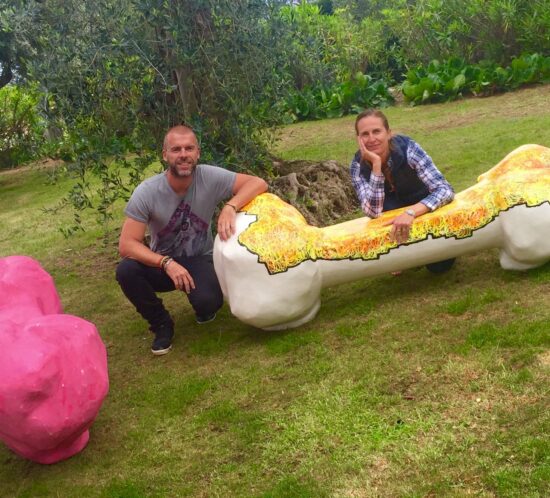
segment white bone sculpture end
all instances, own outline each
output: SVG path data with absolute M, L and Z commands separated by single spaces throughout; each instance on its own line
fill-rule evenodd
M 225 242 L 216 237 L 214 248 L 214 263 L 221 287 L 233 315 L 245 323 L 267 330 L 278 330 L 296 327 L 313 319 L 320 307 L 320 294 L 322 288 L 367 277 L 423 265 L 492 248 L 500 248 L 500 264 L 506 270 L 525 270 L 539 266 L 550 260 L 550 149 L 536 145 L 524 145 L 509 154 L 498 164 L 480 177 L 475 185 L 458 194 L 452 203 L 416 219 L 407 242 L 399 245 L 389 240 L 390 227 L 381 226 L 384 221 L 400 213 L 403 209 L 386 212 L 378 219 L 362 218 L 323 228 L 311 227 L 296 209 L 271 194 L 263 194 L 247 205 L 237 214 L 235 235 Z

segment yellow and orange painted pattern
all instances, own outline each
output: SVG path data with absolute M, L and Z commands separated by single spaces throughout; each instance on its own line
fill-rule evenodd
M 307 260 L 375 259 L 398 246 L 390 240 L 390 226 L 383 226 L 385 222 L 399 214 L 403 209 L 385 212 L 377 219 L 362 218 L 323 228 L 311 227 L 296 209 L 272 194 L 263 194 L 244 207 L 243 211 L 257 216 L 257 220 L 239 235 L 239 243 L 258 256 L 259 262 L 265 264 L 270 274 L 283 272 Z M 433 212 L 417 218 L 413 224 L 407 244 L 411 244 L 426 240 L 430 236 L 434 238 L 464 238 L 493 221 L 501 212 L 518 205 L 537 206 L 550 201 L 550 148 L 534 145 L 520 147 L 509 155 L 493 168 L 479 177 L 475 185 L 456 195 L 453 202 Z

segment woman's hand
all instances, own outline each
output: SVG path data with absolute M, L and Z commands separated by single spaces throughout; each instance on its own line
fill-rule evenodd
M 413 223 L 416 218 L 430 211 L 428 207 L 421 202 L 419 202 L 409 207 L 399 215 L 383 224 L 383 226 L 393 225 L 390 234 L 390 239 L 400 244 L 408 240 L 411 228 Z
M 368 161 L 372 166 L 372 171 L 377 174 L 381 174 L 382 160 L 380 156 L 375 153 L 368 150 L 361 137 L 357 138 L 362 161 Z
M 390 239 L 400 244 L 408 240 L 410 231 L 415 218 L 411 215 L 404 212 L 393 219 L 389 221 L 384 224 L 386 226 L 392 224 L 392 228 L 390 234 Z

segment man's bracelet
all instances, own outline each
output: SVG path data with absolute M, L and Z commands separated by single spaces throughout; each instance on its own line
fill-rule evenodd
M 236 206 L 228 202 L 225 205 L 232 207 L 235 212 L 239 211 L 238 210 Z
M 163 271 L 164 271 L 169 261 L 170 261 L 173 259 L 169 256 L 164 256 L 161 260 L 159 266 Z

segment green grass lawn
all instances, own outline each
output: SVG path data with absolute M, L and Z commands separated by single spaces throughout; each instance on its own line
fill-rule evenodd
M 24 460 L 0 445 L 0 495 L 8 497 L 314 497 L 542 497 L 550 495 L 549 393 L 550 353 L 550 265 L 523 273 L 502 271 L 495 250 L 460 258 L 451 272 L 436 277 L 422 268 L 406 271 L 399 278 L 385 275 L 324 290 L 319 315 L 306 325 L 290 331 L 264 332 L 238 322 L 224 306 L 216 321 L 199 327 L 182 295 L 168 294 L 165 300 L 177 323 L 173 351 L 165 357 L 152 357 L 148 329 L 122 295 L 115 282 L 116 242 L 104 245 L 101 232 L 88 222 L 88 230 L 67 240 L 56 229 L 69 215 L 44 214 L 43 207 L 53 207 L 70 185 L 70 180 L 51 186 L 43 170 L 0 173 L 0 255 L 23 254 L 36 257 L 55 280 L 66 312 L 94 321 L 107 347 L 111 389 L 91 430 L 90 443 L 78 456 L 48 467 Z M 521 143 L 550 144 L 550 85 L 489 98 L 412 108 L 396 107 L 386 110 L 393 128 L 420 141 L 459 192 Z M 276 153 L 287 159 L 336 159 L 346 165 L 355 151 L 352 117 L 293 125 L 282 130 Z

